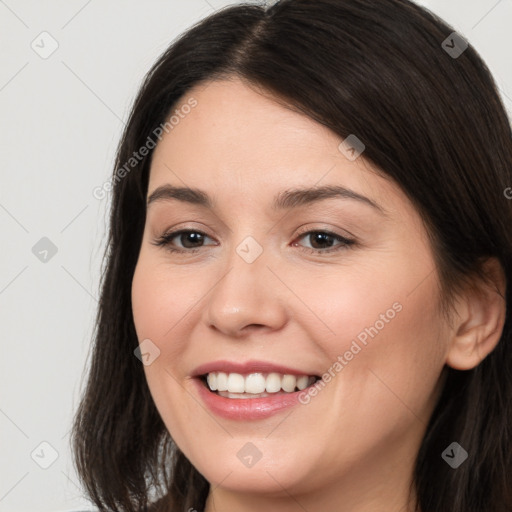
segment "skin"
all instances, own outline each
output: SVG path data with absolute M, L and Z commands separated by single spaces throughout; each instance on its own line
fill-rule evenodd
M 504 307 L 490 292 L 464 294 L 457 303 L 455 321 L 448 325 L 439 310 L 439 280 L 422 218 L 398 186 L 375 171 L 363 155 L 351 162 L 337 147 L 343 139 L 315 121 L 276 102 L 270 94 L 236 79 L 204 83 L 187 92 L 181 104 L 193 96 L 198 103 L 156 146 L 151 165 L 148 196 L 162 184 L 200 188 L 214 199 L 215 207 L 207 208 L 176 200 L 161 200 L 149 204 L 141 249 L 132 284 L 133 315 L 139 341 L 149 338 L 160 350 L 160 356 L 144 368 L 151 394 L 170 434 L 195 467 L 212 484 L 205 512 L 280 510 L 285 511 L 359 512 L 412 510 L 407 495 L 416 456 L 442 385 L 446 363 L 461 370 L 474 367 L 496 346 L 504 320 Z M 307 405 L 300 404 L 262 420 L 240 421 L 223 419 L 210 412 L 198 396 L 189 376 L 198 365 L 220 359 L 239 361 L 258 359 L 303 369 L 304 373 L 322 375 L 347 351 L 358 334 L 375 323 L 397 302 L 402 308 Z M 353 199 L 332 198 L 286 211 L 271 210 L 273 196 L 286 188 L 343 185 L 376 202 L 387 214 Z M 197 253 L 176 254 L 153 244 L 163 233 L 185 228 L 206 233 L 202 246 L 181 235 L 172 239 L 175 248 L 200 247 Z M 236 251 L 237 246 L 250 235 L 264 251 L 253 263 L 247 263 Z M 243 466 L 236 453 L 249 441 L 261 451 L 262 458 L 250 468 Z M 329 244 L 301 232 L 327 230 L 356 241 L 345 248 L 336 238 Z M 325 251 L 322 255 L 307 252 L 308 247 Z

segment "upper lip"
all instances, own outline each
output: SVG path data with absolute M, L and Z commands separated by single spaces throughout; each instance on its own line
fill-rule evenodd
M 317 376 L 316 373 L 288 367 L 270 362 L 265 361 L 251 360 L 244 362 L 237 362 L 225 360 L 218 360 L 203 364 L 195 368 L 192 373 L 192 377 L 197 377 L 214 372 L 219 372 L 245 374 L 256 373 L 274 373 L 296 375 Z

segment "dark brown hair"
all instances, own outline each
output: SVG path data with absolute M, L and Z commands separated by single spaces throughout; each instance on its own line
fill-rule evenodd
M 416 463 L 414 484 L 421 512 L 512 512 L 512 341 L 511 324 L 512 202 L 503 192 L 512 186 L 512 142 L 510 122 L 490 72 L 471 44 L 457 58 L 441 45 L 455 30 L 426 9 L 406 0 L 284 0 L 271 7 L 240 5 L 226 7 L 198 23 L 174 42 L 149 71 L 137 96 L 118 149 L 115 169 L 120 169 L 166 119 L 174 105 L 199 82 L 236 76 L 263 89 L 335 132 L 342 138 L 354 133 L 366 146 L 363 156 L 404 191 L 423 218 L 434 249 L 444 312 L 448 311 L 453 297 L 470 279 L 487 278 L 482 264 L 490 257 L 498 258 L 506 277 L 507 318 L 497 348 L 473 370 L 461 371 L 446 367 L 446 383 L 426 431 Z M 152 152 L 121 179 L 114 174 L 109 235 L 102 272 L 101 295 L 87 384 L 73 423 L 72 446 L 78 473 L 91 500 L 103 511 L 151 511 L 150 504 L 163 496 L 159 510 L 183 511 L 203 508 L 210 486 L 170 438 L 151 397 L 140 360 L 133 355 L 138 345 L 131 308 L 131 284 L 144 230 L 147 187 Z M 455 440 L 470 454 L 466 462 L 454 470 L 441 457 L 442 451 Z

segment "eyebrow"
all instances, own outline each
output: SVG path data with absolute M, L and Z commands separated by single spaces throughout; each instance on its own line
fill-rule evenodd
M 289 189 L 282 191 L 276 195 L 272 204 L 272 210 L 284 210 L 297 208 L 301 206 L 318 202 L 322 200 L 334 198 L 355 200 L 367 205 L 378 211 L 382 215 L 387 216 L 388 214 L 384 208 L 371 199 L 343 186 L 329 185 L 320 187 Z M 208 194 L 198 188 L 180 187 L 167 184 L 155 189 L 149 196 L 147 200 L 147 207 L 154 202 L 176 200 L 212 209 L 214 208 L 214 203 Z

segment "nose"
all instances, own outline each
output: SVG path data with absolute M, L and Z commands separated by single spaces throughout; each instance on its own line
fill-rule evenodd
M 234 251 L 233 257 L 229 260 L 229 266 L 214 286 L 207 298 L 205 309 L 206 321 L 210 328 L 216 330 L 229 337 L 241 338 L 256 331 L 269 332 L 281 329 L 286 323 L 289 316 L 286 301 L 290 299 L 287 290 L 276 276 L 276 270 L 271 271 L 267 264 L 269 259 L 265 257 L 265 250 L 254 262 L 248 263 Z

